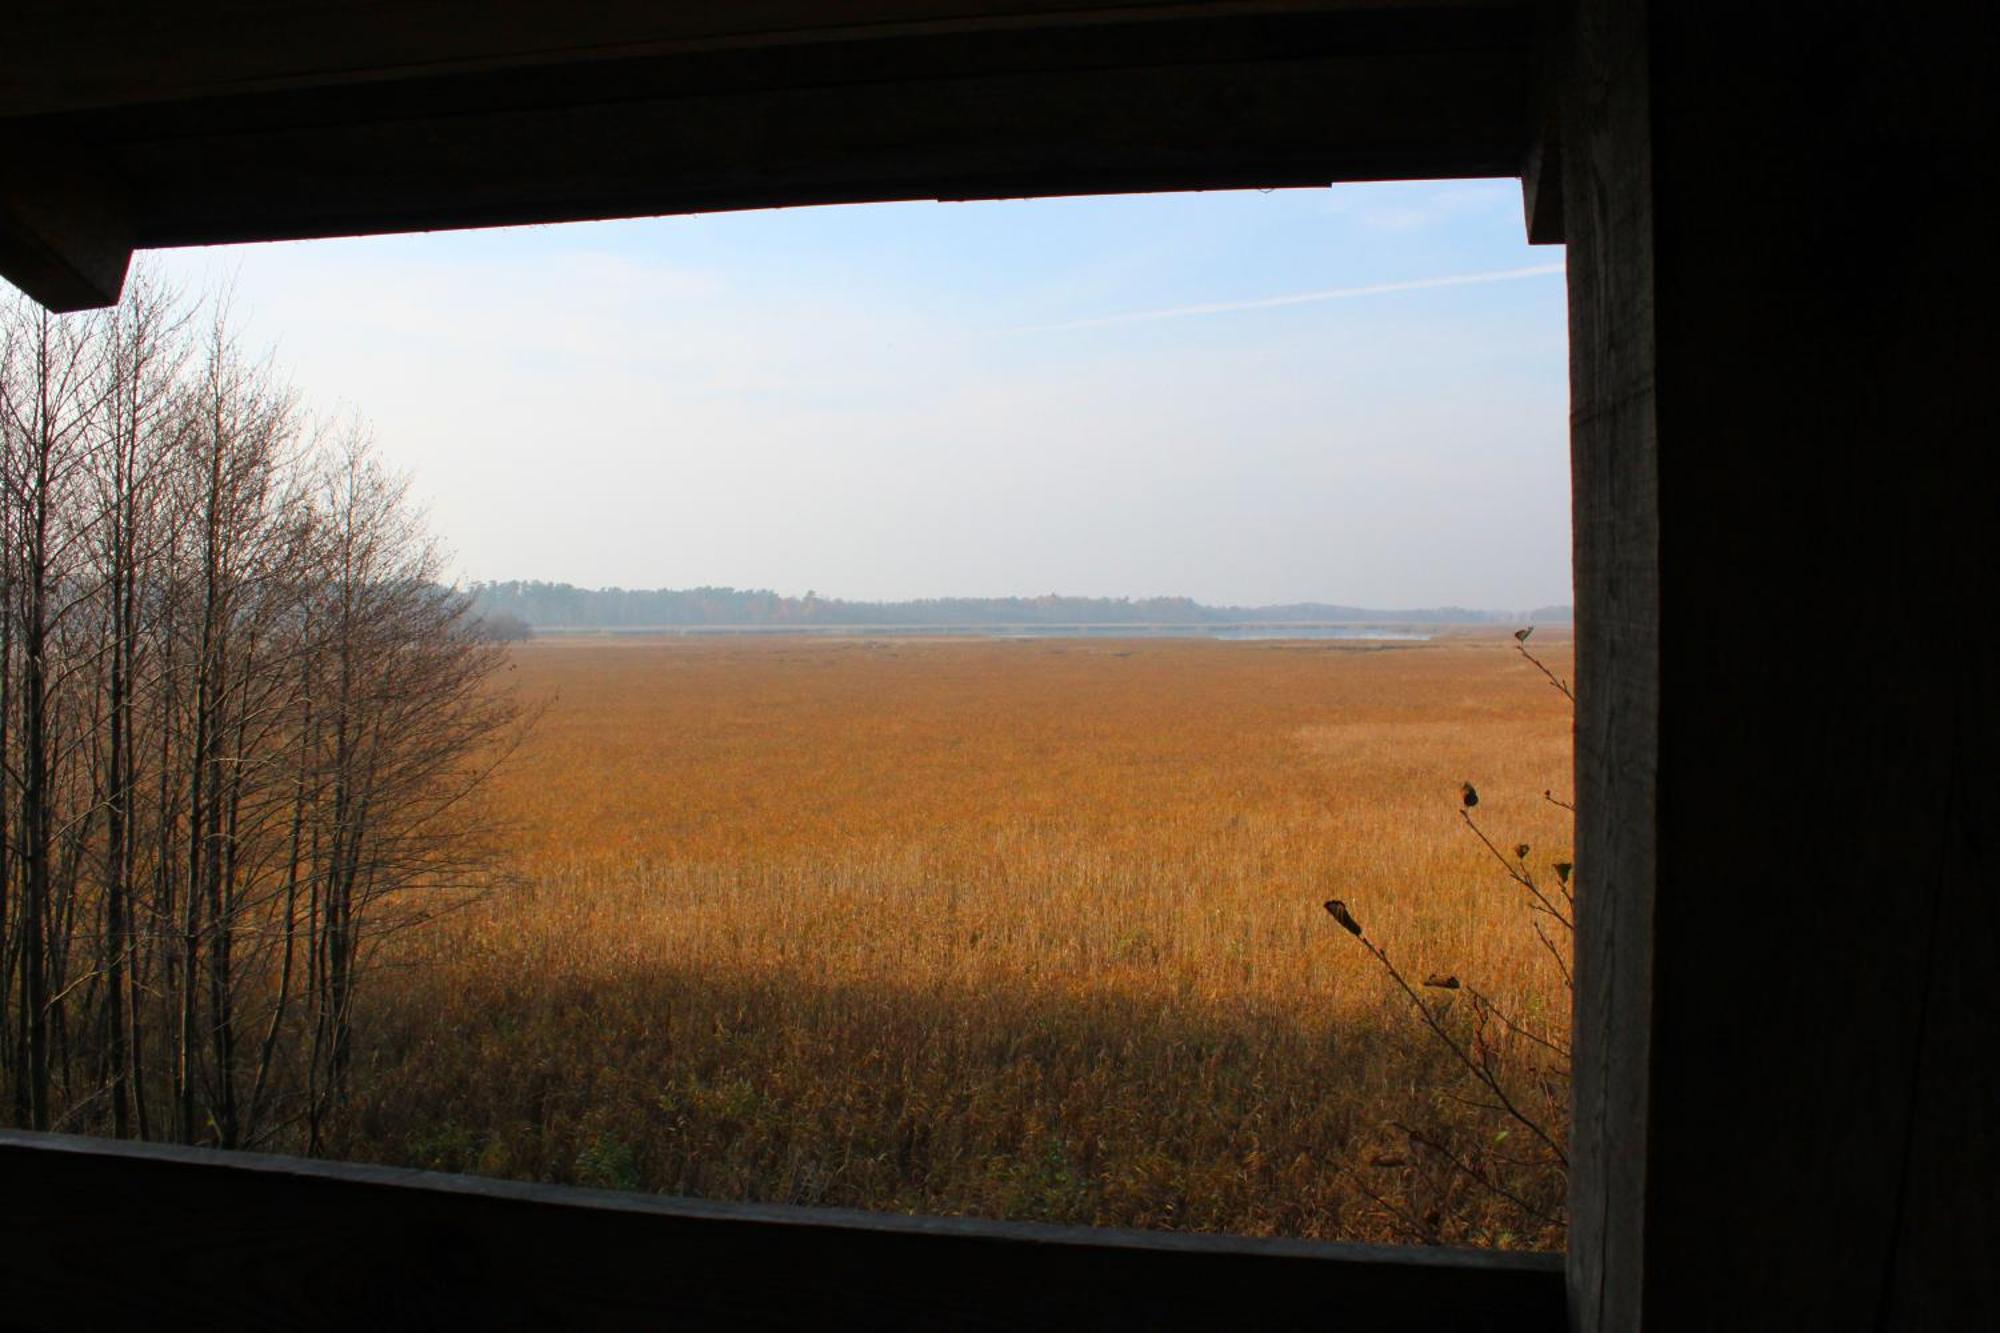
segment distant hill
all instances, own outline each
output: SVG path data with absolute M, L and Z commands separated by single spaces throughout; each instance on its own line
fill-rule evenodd
M 472 584 L 482 614 L 495 621 L 512 616 L 537 629 L 633 629 L 696 627 L 757 627 L 918 626 L 959 627 L 1060 625 L 1399 624 L 1445 625 L 1563 623 L 1572 619 L 1570 607 L 1544 607 L 1531 612 L 1474 610 L 1457 607 L 1387 610 L 1315 603 L 1246 607 L 1204 605 L 1183 597 L 1132 599 L 1059 596 L 925 599 L 895 602 L 852 601 L 815 596 L 787 597 L 772 591 L 709 587 L 675 590 L 585 589 L 562 583 L 511 581 Z

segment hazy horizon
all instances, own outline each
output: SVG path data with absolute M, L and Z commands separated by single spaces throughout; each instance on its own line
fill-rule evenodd
M 586 585 L 530 577 L 514 579 L 466 579 L 466 586 L 523 584 L 566 585 L 589 593 L 686 593 L 707 590 L 770 594 L 798 601 L 810 597 L 831 603 L 902 605 L 925 601 L 953 602 L 1062 600 L 1143 603 L 1185 601 L 1209 610 L 1255 610 L 1289 606 L 1318 605 L 1355 610 L 1393 612 L 1453 609 L 1476 612 L 1510 612 L 1573 607 L 1572 599 L 1518 606 L 1489 606 L 1450 600 L 1426 604 L 1382 605 L 1332 597 L 1216 603 L 1175 592 L 1088 594 L 1070 593 L 1059 588 L 1030 592 L 967 595 L 950 593 L 908 598 L 855 597 L 813 585 L 796 589 L 723 583 L 675 586 L 623 584 Z
M 1565 297 L 1560 253 L 1525 245 L 1515 181 L 974 203 L 849 206 L 160 252 L 144 262 L 189 289 L 229 287 L 234 320 L 321 412 L 346 406 L 371 423 L 384 460 L 408 474 L 462 580 L 538 579 L 595 588 L 754 587 L 862 601 L 1004 596 L 1189 597 L 1208 605 L 1530 608 L 1571 602 Z

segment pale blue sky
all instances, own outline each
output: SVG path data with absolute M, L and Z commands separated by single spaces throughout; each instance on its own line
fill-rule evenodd
M 1005 594 L 1188 595 L 1216 604 L 1316 600 L 1395 607 L 1451 603 L 1513 610 L 1569 600 L 1566 322 L 1560 251 L 1525 245 L 1516 183 L 1499 181 L 989 203 L 873 205 L 167 252 L 146 260 L 193 287 L 230 280 L 237 321 L 321 410 L 350 407 L 372 422 L 384 457 L 407 472 L 465 578 L 538 578 L 633 587 L 727 584 L 858 598 Z

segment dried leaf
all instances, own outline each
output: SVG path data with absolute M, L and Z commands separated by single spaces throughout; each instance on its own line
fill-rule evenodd
M 1343 900 L 1333 899 L 1326 901 L 1323 905 L 1326 911 L 1342 926 L 1357 937 L 1363 935 L 1362 927 L 1349 911 Z

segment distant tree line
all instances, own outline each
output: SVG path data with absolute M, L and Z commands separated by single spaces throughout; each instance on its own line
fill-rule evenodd
M 1313 603 L 1250 607 L 1210 607 L 1184 597 L 1094 598 L 1050 594 L 1038 597 L 921 599 L 895 602 L 848 601 L 817 596 L 790 597 L 768 590 L 703 587 L 682 590 L 584 589 L 566 583 L 508 581 L 472 584 L 470 590 L 484 616 L 505 617 L 540 629 L 630 629 L 720 626 L 761 627 L 1067 625 L 1193 625 L 1245 623 L 1395 623 L 1470 624 L 1568 621 L 1569 607 L 1547 607 L 1528 613 L 1485 612 L 1455 607 L 1389 611 Z
M 533 638 L 533 628 L 526 620 L 510 612 L 481 611 L 475 617 L 471 626 L 471 632 L 489 641 L 507 643 L 528 641 Z
M 115 311 L 54 317 L 20 299 L 0 307 L 0 1002 L 0 1113 L 27 1127 L 247 1147 L 279 1143 L 313 1150 L 351 1075 L 355 1002 L 376 944 L 483 870 L 481 827 L 469 799 L 518 713 L 488 681 L 506 650 L 479 629 L 470 598 L 442 584 L 438 557 L 397 481 L 374 460 L 359 428 L 316 425 L 270 368 L 245 357 L 216 308 L 187 302 L 140 277 Z

